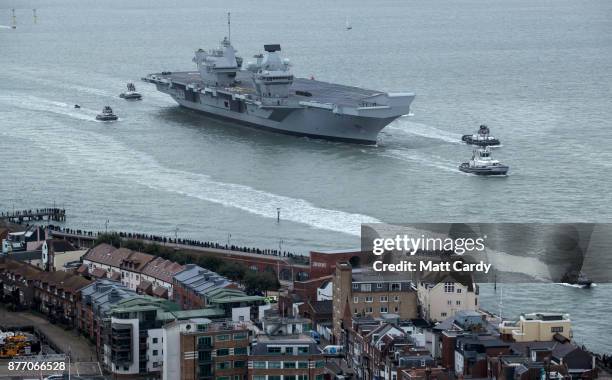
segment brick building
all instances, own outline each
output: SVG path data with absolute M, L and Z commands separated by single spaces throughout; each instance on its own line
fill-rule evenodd
M 351 324 L 352 316 L 364 316 L 379 317 L 386 314 L 394 314 L 404 320 L 417 318 L 418 312 L 416 289 L 411 281 L 405 279 L 404 274 L 385 274 L 361 269 L 353 270 L 350 263 L 344 262 L 337 265 L 333 288 L 333 334 L 340 341 L 345 331 Z
M 206 318 L 194 318 L 194 319 L 170 322 L 163 327 L 163 340 L 164 364 L 162 376 L 163 380 L 171 380 L 175 379 L 190 380 L 222 379 L 231 380 L 246 380 L 248 357 L 250 349 L 250 332 L 247 323 L 236 323 L 228 321 L 220 321 L 214 322 Z
M 248 365 L 248 380 L 323 380 L 325 372 L 325 359 L 312 338 L 306 335 L 290 336 L 267 336 L 263 335 L 257 337 L 257 343 L 253 346 Z

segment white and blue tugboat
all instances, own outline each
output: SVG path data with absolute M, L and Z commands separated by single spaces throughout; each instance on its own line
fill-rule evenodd
M 484 124 L 479 126 L 480 127 L 476 134 L 463 135 L 461 140 L 468 144 L 480 146 L 496 146 L 500 145 L 500 140 L 490 135 L 490 131 L 488 127 Z
M 127 90 L 129 91 L 120 94 L 119 96 L 124 99 L 129 100 L 140 100 L 142 99 L 142 95 L 136 91 L 135 85 L 132 83 L 127 83 Z
M 487 147 L 474 149 L 471 161 L 462 163 L 459 167 L 460 171 L 472 174 L 481 175 L 506 175 L 509 169 L 508 165 L 503 165 L 498 161 L 492 159 L 490 147 L 486 146 Z
M 118 116 L 116 116 L 110 106 L 105 106 L 102 111 L 102 113 L 101 113 L 96 116 L 96 120 L 103 121 L 114 121 L 118 120 Z

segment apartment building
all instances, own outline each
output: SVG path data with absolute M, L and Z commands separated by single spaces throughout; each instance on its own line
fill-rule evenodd
M 128 250 L 129 254 L 124 258 L 123 258 L 119 264 L 121 275 L 121 281 L 123 285 L 133 290 L 137 289 L 143 279 L 141 278 L 143 270 L 149 263 L 155 259 L 155 256 L 140 252 L 132 251 Z
M 521 314 L 518 321 L 504 321 L 500 326 L 500 333 L 504 339 L 517 342 L 548 341 L 552 341 L 557 334 L 562 336 L 568 339 L 572 339 L 571 321 L 568 314 L 556 313 L 540 313 Z
M 478 286 L 473 282 L 473 278 L 469 273 L 455 272 L 428 272 L 418 282 L 417 291 L 422 318 L 432 323 L 440 322 L 452 316 L 457 312 L 461 310 L 478 310 Z
M 401 319 L 412 319 L 417 317 L 418 311 L 416 288 L 412 282 L 408 280 L 401 274 L 375 272 L 361 269 L 353 269 L 347 261 L 336 265 L 336 274 L 333 281 L 333 331 L 336 339 L 341 339 L 343 332 L 350 325 L 352 316 L 364 316 L 379 317 L 386 314 L 395 314 Z
M 53 322 L 61 323 L 68 326 L 75 326 L 77 312 L 76 307 L 80 300 L 81 290 L 91 282 L 73 273 L 60 271 L 52 272 L 46 272 L 33 265 L 3 257 L 0 261 L 0 298 L 4 304 L 12 304 L 18 308 L 32 308 L 45 314 Z
M 325 371 L 325 358 L 312 338 L 306 335 L 280 336 L 272 336 L 260 335 L 252 348 L 248 363 L 248 380 L 323 380 Z
M 174 275 L 184 270 L 184 266 L 172 261 L 157 257 L 146 265 L 142 270 L 139 287 L 144 290 L 145 293 L 160 297 L 171 299 L 173 298 L 173 293 L 172 280 Z M 146 291 L 150 288 L 150 292 Z
M 246 380 L 248 357 L 250 350 L 250 323 L 235 322 L 229 321 L 213 321 L 207 318 L 193 318 L 187 320 L 173 321 L 163 326 L 163 342 L 164 362 L 162 379 L 167 380 L 181 379 L 186 380 Z
M 132 251 L 124 248 L 118 249 L 109 244 L 103 243 L 91 248 L 83 257 L 83 265 L 78 271 L 83 274 L 87 274 L 94 278 L 108 278 L 125 282 L 121 277 L 121 262 L 125 259 L 132 253 Z

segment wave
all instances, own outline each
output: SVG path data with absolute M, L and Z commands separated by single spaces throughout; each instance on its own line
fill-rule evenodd
M 60 152 L 53 148 L 53 153 L 60 153 L 67 162 L 79 168 L 94 169 L 98 176 L 117 178 L 125 181 L 134 182 L 152 189 L 170 192 L 238 209 L 262 217 L 276 219 L 276 207 L 282 208 L 282 219 L 307 225 L 314 228 L 328 230 L 356 236 L 360 235 L 361 223 L 380 223 L 378 219 L 365 215 L 318 207 L 305 200 L 271 193 L 244 185 L 217 181 L 207 175 L 168 168 L 162 165 L 149 155 L 132 149 L 110 137 L 97 133 L 79 130 L 57 123 L 48 123 L 44 129 L 22 128 L 15 128 L 9 131 L 0 131 L 4 135 L 26 139 L 38 148 L 49 150 L 53 147 L 62 146 Z M 71 135 L 71 144 L 63 144 L 65 135 Z
M 74 105 L 70 105 L 64 102 L 54 101 L 42 98 L 36 96 L 28 95 L 17 97 L 13 95 L 9 96 L 0 95 L 0 102 L 11 105 L 15 107 L 27 110 L 31 110 L 56 114 L 70 117 L 75 119 L 87 121 L 98 122 L 95 117 L 98 113 L 98 111 L 82 107 L 78 109 L 74 109 Z
M 44 73 L 35 68 L 30 68 L 18 67 L 11 70 L 11 75 L 19 74 L 23 80 L 28 80 L 34 82 L 43 84 L 52 88 L 58 88 L 69 89 L 79 93 L 93 95 L 97 97 L 118 98 L 119 93 L 124 90 L 125 83 L 135 81 L 130 79 L 112 77 L 101 74 L 89 73 L 82 75 L 93 82 L 110 84 L 110 86 L 117 89 L 116 93 L 101 88 L 86 86 L 81 84 L 70 82 L 69 78 L 52 78 L 48 76 L 48 73 Z M 142 85 L 138 90 L 150 104 L 151 98 L 156 105 L 161 105 L 176 104 L 170 96 L 159 92 L 150 85 Z
M 436 168 L 448 172 L 463 174 L 468 174 L 458 170 L 458 164 L 456 163 L 438 156 L 432 155 L 428 155 L 416 150 L 394 149 L 388 149 L 379 153 L 379 155 L 397 159 L 409 162 L 415 162 L 426 166 Z
M 463 144 L 461 139 L 462 135 L 433 127 L 425 124 L 401 120 L 386 127 L 387 130 L 420 136 L 432 139 L 440 140 L 446 142 L 456 144 Z

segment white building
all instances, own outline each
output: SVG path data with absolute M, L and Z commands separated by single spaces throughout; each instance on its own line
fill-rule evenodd
M 478 310 L 478 287 L 473 281 L 472 277 L 468 274 L 461 274 L 457 272 L 431 272 L 427 274 L 418 282 L 417 291 L 422 317 L 430 322 L 439 322 L 453 316 L 457 311 L 464 310 Z

